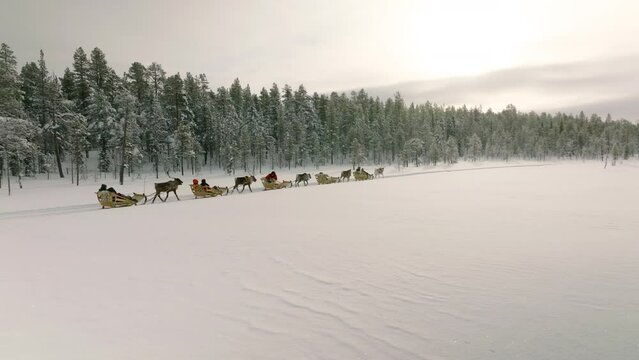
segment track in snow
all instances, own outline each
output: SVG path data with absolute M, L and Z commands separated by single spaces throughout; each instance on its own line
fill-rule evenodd
M 33 209 L 0 213 L 0 221 L 9 219 L 46 216 L 68 214 L 102 210 L 97 203 L 86 204 L 35 209 Z M 547 166 L 551 164 L 531 164 L 527 165 L 509 165 L 471 168 L 455 169 L 430 170 L 403 174 L 391 174 L 380 179 L 389 178 L 402 177 L 433 174 L 437 173 L 460 172 L 511 168 L 534 167 Z M 181 200 L 182 201 L 196 200 L 194 197 Z M 318 184 L 314 183 L 309 186 L 317 186 Z

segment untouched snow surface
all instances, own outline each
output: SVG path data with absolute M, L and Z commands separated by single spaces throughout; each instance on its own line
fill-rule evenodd
M 107 210 L 88 205 L 79 195 L 74 201 L 42 186 L 11 198 L 24 216 L 0 216 L 0 359 L 97 359 L 558 359 L 639 359 L 639 165 L 630 162 L 604 170 L 599 163 L 572 163 L 543 166 L 447 172 L 272 191 L 195 200 L 182 189 L 183 201 Z M 45 199 L 40 206 L 57 203 L 76 210 L 37 213 L 37 199 Z

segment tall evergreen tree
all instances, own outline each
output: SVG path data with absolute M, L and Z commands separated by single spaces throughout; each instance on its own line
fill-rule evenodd
M 91 58 L 88 71 L 90 83 L 94 88 L 103 91 L 107 96 L 111 95 L 110 91 L 114 89 L 109 88 L 111 72 L 106 59 L 106 56 L 102 50 L 96 47 L 92 51 L 90 57 Z M 81 48 L 77 49 L 81 51 Z
M 73 98 L 76 103 L 76 107 L 80 113 L 87 115 L 87 107 L 89 106 L 91 70 L 91 65 L 85 52 L 81 46 L 75 52 L 73 56 L 73 70 L 74 90 L 74 94 Z
M 75 100 L 75 86 L 74 81 L 73 74 L 69 68 L 66 68 L 63 76 L 61 80 L 61 87 L 62 93 L 64 98 L 68 100 Z
M 99 150 L 99 163 L 98 167 L 101 172 L 108 172 L 111 165 L 112 150 L 114 146 L 113 141 L 116 130 L 116 111 L 109 101 L 105 93 L 99 89 L 93 89 L 89 98 L 89 105 L 87 109 L 88 119 L 88 126 L 92 143 L 96 145 Z
M 13 52 L 7 44 L 3 43 L 0 46 L 0 116 L 13 117 L 22 118 L 24 114 L 22 102 L 21 85 L 17 70 L 17 62 Z
M 90 144 L 88 140 L 89 133 L 88 128 L 88 124 L 85 117 L 81 114 L 77 113 L 69 113 L 62 115 L 62 117 L 68 130 L 69 139 L 68 144 L 69 150 L 71 157 L 72 163 L 75 164 L 76 185 L 79 186 L 81 167 L 85 165 L 85 153 Z
M 118 90 L 115 100 L 115 104 L 117 111 L 116 142 L 119 149 L 120 156 L 119 181 L 122 186 L 124 182 L 124 173 L 126 168 L 131 169 L 134 165 L 135 157 L 141 153 L 140 146 L 140 132 L 138 108 L 136 97 L 124 87 Z

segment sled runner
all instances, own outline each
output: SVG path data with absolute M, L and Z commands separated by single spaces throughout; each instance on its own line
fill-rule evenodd
M 190 185 L 192 192 L 196 199 L 199 197 L 205 198 L 208 197 L 213 197 L 228 194 L 228 187 L 216 187 L 218 186 L 210 187 L 204 187 L 200 185 Z
M 265 190 L 273 190 L 280 189 L 293 186 L 291 181 L 284 181 L 280 182 L 274 181 L 267 181 L 265 177 L 264 176 L 261 180 L 263 184 Z

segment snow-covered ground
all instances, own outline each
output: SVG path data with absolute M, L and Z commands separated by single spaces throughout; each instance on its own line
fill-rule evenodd
M 22 360 L 29 359 L 426 359 L 639 359 L 639 164 L 633 161 L 605 169 L 598 163 L 571 162 L 497 169 L 495 164 L 462 165 L 451 168 L 417 169 L 428 173 L 355 182 L 263 192 L 259 184 L 254 192 L 193 201 L 186 185 L 180 190 L 181 202 L 172 197 L 165 203 L 101 211 L 95 202 L 95 182 L 75 188 L 65 182 L 25 181 L 25 188 L 0 198 L 0 359 Z M 230 184 L 230 177 L 207 177 L 210 183 Z M 142 179 L 121 189 L 140 192 Z

